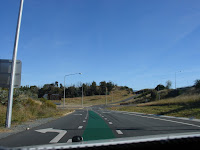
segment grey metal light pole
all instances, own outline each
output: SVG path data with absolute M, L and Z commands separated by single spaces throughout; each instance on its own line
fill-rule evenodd
M 175 90 L 176 88 L 176 73 L 182 72 L 180 71 L 176 72 L 175 73 Z
M 106 106 L 107 104 L 107 86 L 106 88 Z
M 10 85 L 8 99 L 7 111 L 6 118 L 6 128 L 10 128 L 11 124 L 12 111 L 13 99 L 13 92 L 15 80 L 15 74 L 16 62 L 18 46 L 19 37 L 21 22 L 23 7 L 24 0 L 21 0 L 19 11 L 18 17 L 18 21 L 16 31 L 14 47 L 13 53 L 12 64 L 11 70 Z
M 112 92 L 112 103 L 113 101 L 113 90 Z
M 65 77 L 67 76 L 79 74 L 81 75 L 83 73 L 75 73 L 73 74 L 68 74 L 64 76 L 64 96 L 63 107 L 65 107 Z
M 83 83 L 82 85 L 82 108 L 83 106 Z

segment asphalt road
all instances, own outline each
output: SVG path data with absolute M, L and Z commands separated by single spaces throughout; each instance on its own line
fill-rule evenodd
M 98 106 L 94 106 L 92 107 L 77 110 L 69 115 L 66 116 L 26 131 L 21 132 L 10 136 L 0 140 L 0 146 L 11 147 L 16 147 L 36 145 L 46 144 L 53 143 L 66 143 L 70 144 L 72 137 L 78 135 L 83 137 L 84 141 L 103 139 L 121 138 L 126 137 L 131 137 L 151 135 L 166 134 L 173 133 L 200 132 L 200 121 L 196 120 L 196 121 L 193 120 L 174 118 L 162 116 L 151 115 L 136 113 L 113 111 L 106 110 L 102 107 Z
M 108 104 L 116 104 L 126 102 L 132 100 L 137 96 L 135 95 L 133 96 L 132 96 L 126 99 L 119 101 L 111 103 Z

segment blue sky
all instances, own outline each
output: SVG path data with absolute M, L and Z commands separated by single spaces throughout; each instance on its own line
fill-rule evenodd
M 112 81 L 119 85 L 126 85 L 136 90 L 144 88 L 152 88 L 160 83 L 165 84 L 166 80 L 171 80 L 174 88 L 175 72 L 177 72 L 177 87 L 193 85 L 195 79 L 200 79 L 200 63 L 199 59 L 200 53 L 200 0 L 169 0 L 165 1 L 157 0 L 58 0 L 25 0 L 24 5 L 21 28 L 17 59 L 22 60 L 22 85 L 37 85 L 41 86 L 46 83 L 51 83 L 56 81 L 63 83 L 63 78 L 65 74 L 82 72 L 83 75 L 70 76 L 66 79 L 67 85 L 75 84 L 79 82 L 106 81 Z M 0 3 L 0 59 L 12 59 L 12 54 L 20 0 L 1 0 Z

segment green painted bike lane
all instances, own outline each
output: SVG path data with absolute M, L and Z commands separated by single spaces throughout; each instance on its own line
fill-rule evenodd
M 84 141 L 95 140 L 106 139 L 110 139 L 115 138 L 115 137 L 111 129 L 110 128 L 102 118 L 97 114 L 93 111 L 89 111 L 89 116 L 87 125 L 85 130 L 83 134 L 83 137 Z

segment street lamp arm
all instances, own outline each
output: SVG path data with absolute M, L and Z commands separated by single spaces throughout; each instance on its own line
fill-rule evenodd
M 65 77 L 67 76 L 79 74 L 81 75 L 83 73 L 75 73 L 73 74 L 68 74 L 64 76 L 64 96 L 63 107 L 65 107 Z
M 68 74 L 64 76 L 64 77 L 72 75 L 80 74 L 81 75 L 83 73 L 76 73 L 72 74 Z

